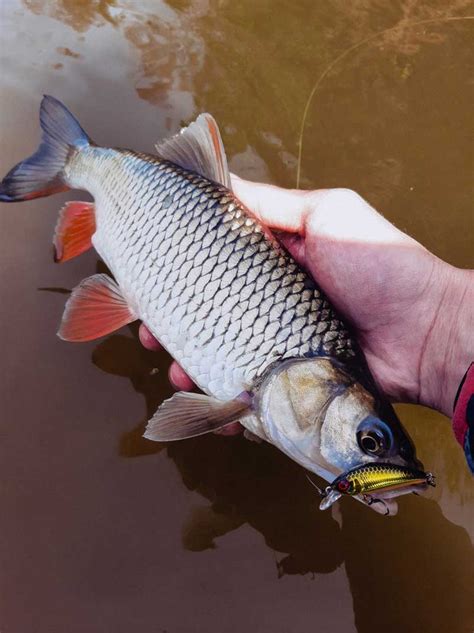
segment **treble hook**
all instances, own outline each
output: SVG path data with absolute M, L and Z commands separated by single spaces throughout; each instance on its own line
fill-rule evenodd
M 385 511 L 384 515 L 387 516 L 390 514 L 390 509 L 384 501 L 385 500 L 377 498 L 370 496 L 372 495 L 363 495 L 364 499 L 368 506 L 370 506 L 376 503 L 380 503 L 385 507 Z

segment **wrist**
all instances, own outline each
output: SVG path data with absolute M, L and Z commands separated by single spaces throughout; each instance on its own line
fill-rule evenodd
M 437 272 L 433 277 L 431 294 L 428 295 L 428 301 L 432 301 L 433 311 L 432 324 L 427 336 L 420 364 L 420 382 L 419 401 L 451 417 L 453 410 L 453 405 L 457 390 L 462 379 L 470 364 L 474 359 L 474 271 L 458 269 L 438 260 L 437 265 Z

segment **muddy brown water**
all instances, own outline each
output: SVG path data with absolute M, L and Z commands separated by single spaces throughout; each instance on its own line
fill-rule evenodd
M 467 633 L 474 629 L 473 586 L 474 485 L 445 417 L 420 407 L 398 407 L 426 465 L 437 474 L 439 485 L 426 498 L 402 498 L 399 515 L 388 521 L 347 499 L 332 513 L 321 513 L 302 469 L 271 447 L 231 438 L 208 437 L 162 446 L 141 439 L 145 420 L 171 391 L 166 375 L 169 357 L 141 349 L 133 326 L 97 342 L 75 346 L 54 336 L 69 289 L 102 266 L 93 252 L 59 267 L 52 263 L 50 241 L 58 210 L 73 193 L 16 205 L 2 205 L 0 216 L 1 335 L 0 502 L 0 630 L 4 633 L 269 633 L 407 631 Z M 403 27 L 354 51 L 324 80 L 309 110 L 304 140 L 302 186 L 344 186 L 356 189 L 399 226 L 447 261 L 462 267 L 473 266 L 472 157 L 472 21 L 442 22 L 409 27 L 411 21 L 469 14 L 469 3 L 461 1 L 400 2 L 356 1 L 146 1 L 4 0 L 1 4 L 1 174 L 32 151 L 38 139 L 37 109 L 43 92 L 62 98 L 97 142 L 146 151 L 201 111 L 211 111 L 220 123 L 232 169 L 245 177 L 291 186 L 295 184 L 298 134 L 305 101 L 316 79 L 340 52 L 378 31 L 398 24 Z

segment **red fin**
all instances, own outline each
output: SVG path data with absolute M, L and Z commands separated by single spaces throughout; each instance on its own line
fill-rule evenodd
M 106 274 L 96 274 L 84 280 L 75 288 L 66 304 L 58 336 L 64 340 L 75 342 L 89 341 L 108 334 L 137 319 L 137 317 L 128 306 L 116 282 Z
M 56 262 L 64 262 L 83 253 L 92 246 L 91 239 L 96 229 L 94 205 L 92 203 L 80 201 L 67 202 L 60 212 L 56 226 L 53 241 L 55 252 L 54 258 Z
M 226 156 L 218 125 L 210 114 L 205 115 L 205 120 L 213 146 L 215 159 L 217 164 L 217 168 L 219 176 L 218 181 L 224 183 L 231 190 L 231 186 Z

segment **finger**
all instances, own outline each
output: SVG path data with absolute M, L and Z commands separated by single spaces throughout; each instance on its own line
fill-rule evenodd
M 194 382 L 190 378 L 176 361 L 173 361 L 169 369 L 168 375 L 171 383 L 175 389 L 184 391 L 188 391 L 192 390 L 195 386 Z
M 305 239 L 300 235 L 292 233 L 284 232 L 279 232 L 276 236 L 281 243 L 292 256 L 300 265 L 304 266 L 306 262 L 305 253 Z
M 305 218 L 310 209 L 310 196 L 313 192 L 285 189 L 271 185 L 244 180 L 232 174 L 232 184 L 235 195 L 263 222 L 270 227 L 290 232 L 303 233 Z
M 232 422 L 217 430 L 213 433 L 224 436 L 234 436 L 242 433 L 245 430 L 239 422 Z
M 153 351 L 157 351 L 162 349 L 162 347 L 157 339 L 153 335 L 145 325 L 142 322 L 139 328 L 139 339 L 143 346 L 147 349 Z
M 271 228 L 302 235 L 312 234 L 319 239 L 324 237 L 342 240 L 383 243 L 394 243 L 415 244 L 414 240 L 396 228 L 355 192 L 345 189 L 322 189 L 310 191 L 284 189 L 271 185 L 247 181 L 231 174 L 233 189 L 237 197 L 263 222 Z
M 191 390 L 196 386 L 193 382 L 180 366 L 174 360 L 169 369 L 169 380 L 175 389 L 187 391 Z M 139 338 L 144 347 L 152 351 L 156 351 L 163 349 L 161 345 L 158 341 L 152 334 L 146 326 L 142 323 L 139 329 Z
M 307 237 L 312 237 L 319 242 L 323 240 L 334 240 L 344 246 L 343 242 L 366 244 L 370 243 L 381 244 L 415 244 L 414 240 L 396 228 L 356 192 L 342 188 L 336 189 L 317 190 L 310 193 L 309 198 L 311 210 L 306 217 L 305 233 Z

